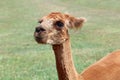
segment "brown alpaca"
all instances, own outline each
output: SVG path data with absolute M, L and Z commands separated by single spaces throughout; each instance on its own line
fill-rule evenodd
M 53 12 L 39 20 L 39 24 L 36 28 L 35 33 L 34 31 L 34 36 L 36 41 L 41 44 L 51 44 L 54 51 L 56 62 L 56 66 L 58 74 L 59 80 L 120 80 L 120 51 L 117 51 L 110 54 L 105 57 L 99 61 L 89 67 L 84 71 L 80 74 L 78 74 L 74 66 L 71 52 L 70 37 L 69 39 L 68 29 L 71 28 L 81 28 L 82 24 L 85 22 L 85 18 L 76 18 L 71 16 L 67 14 L 63 14 L 59 12 Z

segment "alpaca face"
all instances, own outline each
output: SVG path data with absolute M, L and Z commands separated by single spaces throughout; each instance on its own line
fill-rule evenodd
M 50 45 L 60 44 L 64 43 L 69 37 L 68 30 L 70 28 L 80 28 L 85 20 L 84 18 L 75 18 L 67 14 L 63 14 L 59 12 L 55 12 L 51 13 L 49 15 L 45 16 L 38 21 L 39 24 L 38 25 L 35 30 L 34 35 L 35 39 L 38 43 L 45 44 L 52 44 Z

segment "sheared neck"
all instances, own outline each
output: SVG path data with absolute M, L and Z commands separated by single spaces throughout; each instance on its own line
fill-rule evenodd
M 58 76 L 59 80 L 77 80 L 78 76 L 78 75 L 74 66 L 71 52 L 71 47 L 69 39 L 67 40 L 62 44 L 56 45 L 54 45 L 52 46 L 55 54 L 56 62 L 56 66 L 58 74 Z

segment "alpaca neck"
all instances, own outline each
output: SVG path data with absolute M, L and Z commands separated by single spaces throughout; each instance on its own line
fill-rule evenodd
M 67 41 L 62 44 L 57 45 L 53 45 L 53 49 L 55 54 L 56 62 L 56 66 L 58 74 L 59 80 L 77 80 L 78 76 L 78 75 L 75 69 L 73 62 L 71 51 L 71 46 L 69 40 L 70 39 L 66 40 Z

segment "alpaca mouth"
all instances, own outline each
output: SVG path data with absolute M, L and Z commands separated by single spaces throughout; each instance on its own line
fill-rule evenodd
M 35 41 L 40 44 L 46 44 L 46 40 L 42 39 L 44 38 L 39 37 L 35 37 Z
M 44 38 L 36 36 L 35 39 L 40 40 Z
M 35 40 L 41 40 L 42 38 L 43 37 L 39 36 L 39 34 L 35 32 L 34 35 Z
M 46 40 L 45 36 L 43 36 L 39 34 L 34 33 L 34 38 L 37 43 L 42 44 L 46 44 Z

